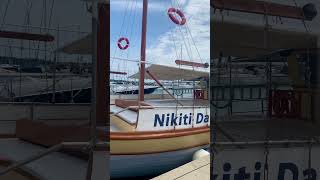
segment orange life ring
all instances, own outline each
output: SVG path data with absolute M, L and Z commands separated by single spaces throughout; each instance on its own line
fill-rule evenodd
M 128 38 L 122 37 L 118 40 L 118 45 L 119 49 L 124 50 L 128 48 L 129 46 L 129 42 Z M 122 43 L 122 41 L 125 41 L 126 43 L 123 47 L 121 43 Z
M 183 13 L 183 12 L 178 9 L 174 8 L 169 8 L 168 11 L 168 15 L 171 20 L 176 24 L 180 25 L 184 25 L 186 23 L 186 19 Z M 174 15 L 175 13 L 179 15 L 181 19 L 182 20 L 178 20 Z

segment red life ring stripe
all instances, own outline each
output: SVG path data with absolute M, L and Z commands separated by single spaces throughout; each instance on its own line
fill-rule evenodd
M 118 41 L 118 45 L 119 49 L 124 50 L 128 48 L 129 46 L 129 40 L 127 38 L 123 37 L 121 37 Z M 125 46 L 122 46 L 121 42 L 122 44 L 122 41 L 125 41 L 126 42 Z
M 183 13 L 183 12 L 178 9 L 174 8 L 169 8 L 168 11 L 168 15 L 171 20 L 176 24 L 180 25 L 184 25 L 186 23 L 186 19 Z M 178 20 L 174 15 L 175 13 L 179 15 L 181 19 L 182 20 Z

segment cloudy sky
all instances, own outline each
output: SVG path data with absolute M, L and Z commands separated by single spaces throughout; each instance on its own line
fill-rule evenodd
M 210 11 L 209 0 L 149 0 L 148 16 L 147 51 L 147 61 L 152 63 L 170 65 L 175 65 L 174 61 L 182 55 L 182 59 L 189 61 L 204 62 L 209 62 L 210 36 Z M 61 29 L 74 30 L 79 30 L 89 32 L 91 31 L 91 23 L 90 14 L 86 9 L 86 3 L 78 0 L 3 0 L 0 3 L 0 28 L 5 30 L 26 31 L 26 29 L 20 27 L 12 26 L 9 24 L 22 25 L 28 24 L 32 26 L 44 26 L 44 19 L 46 19 L 47 27 L 55 28 L 59 25 Z M 110 42 L 111 48 L 111 56 L 119 58 L 140 59 L 141 30 L 142 0 L 111 0 L 111 38 Z M 21 41 L 4 39 L 0 39 L 1 54 L 9 55 L 20 56 L 21 46 Z M 173 7 L 181 9 L 187 18 L 187 23 L 183 26 L 179 26 L 175 24 L 168 18 L 167 11 L 169 7 Z M 60 32 L 59 46 L 70 42 L 85 34 L 73 32 Z M 129 68 L 136 67 L 136 63 L 124 63 L 118 60 L 112 60 L 112 68 L 126 70 Z M 124 51 L 119 50 L 117 46 L 117 40 L 121 37 L 127 37 L 130 42 L 130 47 Z M 39 43 L 33 41 L 30 46 L 28 42 L 23 42 L 23 47 L 28 48 L 38 49 Z M 57 46 L 56 42 L 48 44 L 48 48 L 54 50 Z M 21 56 L 30 56 L 29 51 L 24 50 Z M 40 28 L 33 28 L 29 31 L 40 33 Z M 9 44 L 17 49 L 12 49 L 2 46 Z M 36 56 L 36 50 L 31 51 L 31 57 Z M 50 31 L 49 33 L 56 35 L 56 31 Z M 40 43 L 40 49 L 45 47 Z M 65 56 L 66 59 L 74 57 Z M 10 55 L 9 50 L 13 52 Z
M 147 45 L 147 61 L 153 63 L 174 65 L 174 60 L 181 56 L 181 48 L 182 50 L 182 59 L 200 62 L 208 62 L 209 56 L 210 40 L 210 30 L 209 21 L 210 17 L 209 0 L 149 0 L 148 24 Z M 7 24 L 14 24 L 21 25 L 26 24 L 27 11 L 30 11 L 30 25 L 35 26 L 43 26 L 44 6 L 46 1 L 46 16 L 47 22 L 51 19 L 50 27 L 56 28 L 59 23 L 59 26 L 69 30 L 78 30 L 91 32 L 91 22 L 90 15 L 86 9 L 86 3 L 80 0 L 0 0 L 0 28 L 21 31 L 25 29 L 10 26 Z M 140 55 L 141 21 L 142 7 L 142 0 L 111 0 L 111 56 L 133 59 L 139 59 Z M 262 24 L 263 20 L 262 16 L 247 15 L 243 13 L 224 12 L 224 18 L 238 22 L 249 23 L 255 22 Z M 167 9 L 171 7 L 179 8 L 183 11 L 187 19 L 187 25 L 183 26 L 178 26 L 171 21 L 167 15 Z M 304 27 L 301 21 L 294 21 L 283 18 L 284 24 L 274 24 L 274 27 L 285 28 L 298 28 L 303 31 Z M 76 39 L 84 34 L 68 32 L 64 32 L 60 34 L 60 46 Z M 131 46 L 125 51 L 120 51 L 117 47 L 117 41 L 121 36 L 128 37 Z M 315 34 L 320 34 L 320 16 L 318 12 L 318 15 L 314 21 L 307 23 L 311 32 Z M 295 0 L 300 7 L 307 3 L 315 3 L 319 13 L 320 9 L 320 0 Z M 1 45 L 8 44 L 8 39 L 0 39 L 0 51 L 0 55 L 8 55 L 9 48 L 3 48 Z M 121 61 L 112 60 L 113 68 L 124 67 Z M 294 5 L 294 0 L 273 0 L 273 1 L 287 4 Z M 11 41 L 10 43 L 19 47 L 21 46 L 21 41 Z M 37 43 L 31 42 L 31 48 L 37 49 Z M 56 47 L 55 43 L 48 45 L 52 50 Z M 219 19 L 221 17 L 218 13 L 211 17 Z M 39 28 L 33 28 L 32 32 L 40 32 Z M 29 56 L 29 52 L 24 50 L 23 56 Z M 23 46 L 28 48 L 29 44 L 24 41 Z M 126 65 L 131 67 L 135 67 L 136 63 Z M 20 56 L 20 52 L 15 52 L 14 56 Z M 53 35 L 57 33 L 55 31 L 51 31 Z M 33 51 L 30 56 L 35 56 Z
M 210 53 L 210 11 L 209 0 L 149 0 L 147 35 L 147 62 L 166 65 L 176 66 L 174 62 L 177 59 L 181 59 L 181 53 L 182 55 L 182 59 L 195 62 L 209 62 Z M 142 0 L 111 0 L 111 56 L 119 58 L 140 59 L 141 32 Z M 180 8 L 186 16 L 187 22 L 184 26 L 179 26 L 173 23 L 169 18 L 166 11 L 171 7 Z M 137 63 L 122 62 L 118 60 L 112 60 L 112 66 L 117 70 L 127 69 L 131 72 L 138 69 Z M 127 50 L 120 50 L 117 46 L 117 42 L 120 37 L 127 37 L 131 44 Z

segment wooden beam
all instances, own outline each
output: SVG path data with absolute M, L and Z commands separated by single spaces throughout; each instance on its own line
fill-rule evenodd
M 50 42 L 54 41 L 54 37 L 50 35 L 46 34 L 46 35 L 37 34 L 29 33 L 20 32 L 6 31 L 0 31 L 0 37 L 3 38 L 17 39 L 26 40 L 42 41 L 46 42 Z
M 110 62 L 108 61 L 110 58 L 110 4 L 105 4 L 99 3 L 98 8 L 98 13 L 99 19 L 97 38 L 97 58 L 96 67 L 97 71 L 96 92 L 96 110 L 97 126 L 109 126 L 109 98 L 110 84 L 109 80 L 110 72 Z
M 311 20 L 314 18 L 317 13 L 315 9 L 313 4 L 308 4 L 303 7 L 309 7 L 304 9 L 304 8 L 287 5 L 280 4 L 262 1 L 250 0 L 211 0 L 210 5 L 214 8 L 222 10 L 227 10 L 259 14 L 263 15 L 266 14 L 272 16 L 284 17 L 286 18 Z M 311 16 L 309 16 L 309 13 L 311 13 Z M 311 7 L 311 9 L 308 8 Z
M 208 68 L 209 66 L 209 64 L 207 63 L 200 63 L 187 61 L 181 60 L 175 60 L 175 63 L 178 65 L 182 65 L 195 67 Z

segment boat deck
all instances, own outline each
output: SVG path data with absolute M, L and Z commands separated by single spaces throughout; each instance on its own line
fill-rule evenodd
M 87 161 L 65 154 L 59 152 L 55 152 L 44 157 L 36 161 L 26 164 L 23 169 L 33 174 L 40 179 L 53 180 L 59 179 L 60 180 L 85 180 L 86 176 Z M 15 162 L 19 161 L 24 160 L 47 149 L 41 146 L 36 145 L 17 139 L 13 138 L 11 139 L 0 139 L 0 157 L 4 157 L 9 160 Z

